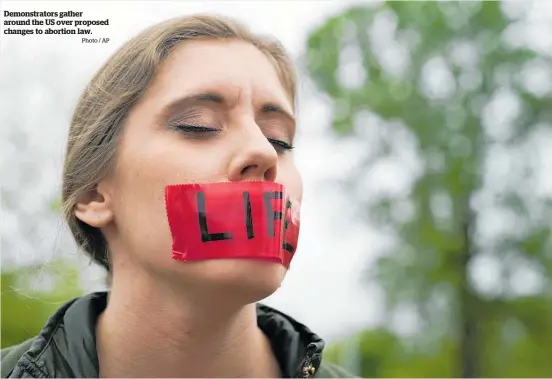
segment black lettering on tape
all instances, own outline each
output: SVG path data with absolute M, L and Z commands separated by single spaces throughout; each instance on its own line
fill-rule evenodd
M 232 234 L 229 232 L 218 233 L 214 233 L 210 234 L 208 231 L 207 222 L 205 200 L 205 194 L 202 192 L 197 192 L 197 204 L 199 223 L 201 234 L 202 242 L 206 242 L 224 240 L 232 239 Z

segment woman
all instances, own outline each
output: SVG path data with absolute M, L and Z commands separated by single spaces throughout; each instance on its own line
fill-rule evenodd
M 307 328 L 278 311 L 255 303 L 273 293 L 280 285 L 293 254 L 298 230 L 297 208 L 302 196 L 301 178 L 293 162 L 292 149 L 296 125 L 294 116 L 296 85 L 292 63 L 279 43 L 253 35 L 236 22 L 212 16 L 195 16 L 170 20 L 153 26 L 124 45 L 93 78 L 79 100 L 70 129 L 63 178 L 63 206 L 65 218 L 78 244 L 110 273 L 110 293 L 94 293 L 66 304 L 49 320 L 39 336 L 1 353 L 3 377 L 333 377 L 350 376 L 339 368 L 320 363 L 324 342 Z M 189 230 L 201 230 L 201 241 L 192 246 Z M 235 226 L 245 205 L 244 234 Z M 225 226 L 233 232 L 220 233 Z M 258 229 L 266 224 L 268 232 Z

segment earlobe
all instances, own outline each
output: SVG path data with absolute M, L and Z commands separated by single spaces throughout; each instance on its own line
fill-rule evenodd
M 101 228 L 107 226 L 113 219 L 112 201 L 109 192 L 101 190 L 100 186 L 96 186 L 95 188 L 88 192 L 81 195 L 75 207 L 75 216 L 81 221 L 93 227 Z

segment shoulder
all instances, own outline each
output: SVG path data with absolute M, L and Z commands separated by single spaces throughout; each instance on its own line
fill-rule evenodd
M 344 369 L 334 364 L 330 363 L 322 363 L 320 366 L 316 375 L 317 378 L 358 378 L 358 377 L 348 372 Z
M 21 357 L 22 357 L 25 352 L 29 350 L 35 338 L 31 338 L 17 345 L 12 346 L 0 350 L 0 365 L 1 373 L 0 378 L 7 378 Z

